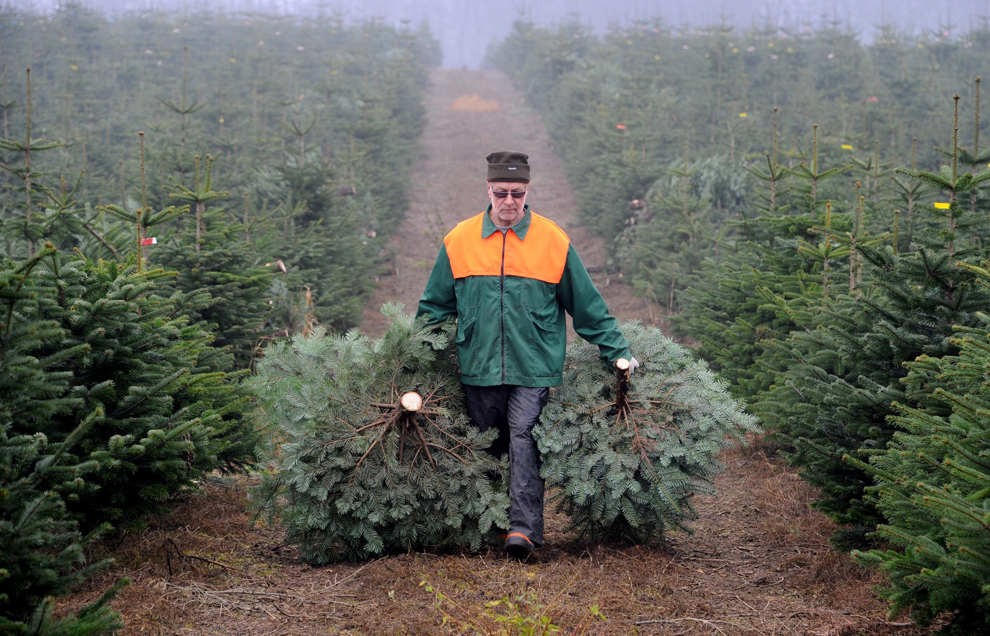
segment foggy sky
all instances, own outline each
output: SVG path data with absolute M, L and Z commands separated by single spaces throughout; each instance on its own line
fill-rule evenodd
M 817 25 L 824 15 L 851 25 L 869 41 L 875 25 L 884 21 L 911 32 L 923 31 L 961 33 L 978 23 L 979 16 L 990 16 L 990 0 L 742 0 L 537 0 L 300 0 L 213 0 L 207 4 L 215 12 L 232 13 L 241 10 L 303 15 L 315 13 L 320 6 L 325 11 L 342 11 L 349 20 L 381 18 L 394 23 L 407 19 L 415 26 L 426 20 L 444 48 L 443 66 L 477 68 L 489 43 L 506 36 L 514 20 L 523 14 L 539 25 L 551 25 L 576 17 L 600 33 L 611 23 L 627 24 L 633 20 L 661 16 L 671 27 L 704 26 L 716 23 L 724 16 L 728 22 L 743 27 L 768 21 L 780 26 Z M 108 13 L 146 9 L 186 12 L 205 6 L 199 0 L 82 0 L 82 4 Z M 7 0 L 10 6 L 50 11 L 56 0 Z

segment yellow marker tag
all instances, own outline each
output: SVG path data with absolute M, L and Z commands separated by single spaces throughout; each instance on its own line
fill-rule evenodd
M 236 58 L 230 58 L 229 61 L 231 63 L 236 63 Z
M 853 146 L 849 144 L 842 144 L 841 147 L 842 149 L 849 150 L 853 150 Z
M 738 53 L 739 49 L 737 48 L 733 48 L 732 51 L 734 53 Z
M 792 47 L 788 47 L 787 50 L 787 52 L 793 52 L 793 48 Z
M 655 59 L 658 60 L 660 60 L 660 56 L 659 55 L 655 55 Z
M 741 118 L 745 118 L 749 115 L 747 113 L 743 112 L 741 113 L 739 113 L 739 117 Z
M 773 46 L 774 48 L 774 44 L 775 43 L 772 42 L 768 43 L 768 47 L 772 48 Z
M 950 203 L 946 202 L 935 202 L 933 206 L 937 209 L 946 210 L 951 208 Z
M 222 117 L 219 118 L 219 123 L 224 123 L 224 118 Z
M 70 65 L 70 67 L 73 71 L 77 71 L 78 69 L 79 68 L 75 65 L 74 64 Z

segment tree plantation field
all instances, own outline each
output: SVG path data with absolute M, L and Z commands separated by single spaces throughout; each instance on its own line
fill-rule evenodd
M 113 552 L 117 564 L 67 601 L 66 609 L 87 603 L 123 574 L 135 580 L 113 603 L 124 613 L 125 633 L 443 633 L 460 631 L 443 625 L 445 612 L 464 624 L 478 620 L 477 633 L 498 633 L 545 614 L 566 633 L 682 634 L 745 633 L 921 633 L 900 617 L 889 626 L 884 603 L 869 592 L 878 576 L 860 569 L 826 542 L 835 526 L 805 505 L 814 492 L 762 449 L 733 451 L 723 458 L 729 468 L 715 483 L 720 496 L 701 500 L 694 537 L 672 532 L 666 540 L 647 546 L 583 540 L 564 530 L 566 519 L 550 513 L 547 546 L 531 564 L 508 562 L 500 548 L 485 548 L 477 554 L 432 549 L 367 561 L 311 567 L 302 562 L 279 528 L 249 525 L 245 494 L 254 479 L 209 479 L 204 492 L 183 498 L 172 514 L 148 520 L 147 531 L 128 534 Z M 573 195 L 561 185 L 563 166 L 552 158 L 537 116 L 499 74 L 436 70 L 432 76 L 422 143 L 432 151 L 413 176 L 443 179 L 442 168 L 457 149 L 478 147 L 481 152 L 497 130 L 505 130 L 507 145 L 534 139 L 546 149 L 533 152 L 544 168 L 534 185 L 540 207 L 556 218 L 567 219 L 558 201 Z M 400 250 L 396 258 L 403 283 L 397 292 L 415 297 L 429 272 L 415 262 L 433 259 L 434 243 L 428 240 L 426 217 L 433 209 L 416 205 L 399 233 L 424 245 Z M 595 278 L 620 317 L 650 318 L 626 285 L 609 283 L 600 272 Z M 452 111 L 450 105 L 458 96 L 475 94 L 499 102 L 499 110 L 480 114 Z M 462 182 L 449 181 L 462 208 L 484 204 L 483 192 Z M 602 249 L 586 235 L 579 244 L 586 255 Z M 609 620 L 591 616 L 593 605 Z M 448 599 L 436 607 L 438 592 Z
M 342 563 L 314 568 L 298 561 L 296 548 L 285 544 L 279 528 L 248 526 L 243 481 L 211 481 L 204 494 L 188 497 L 171 516 L 150 520 L 147 532 L 127 537 L 115 553 L 118 565 L 68 602 L 77 608 L 122 574 L 136 580 L 115 602 L 125 613 L 126 633 L 352 633 L 460 633 L 458 627 L 443 627 L 444 611 L 466 625 L 472 617 L 481 623 L 475 633 L 524 632 L 516 623 L 496 622 L 499 617 L 519 622 L 545 614 L 566 633 L 639 634 L 694 634 L 731 633 L 840 633 L 919 634 L 903 617 L 887 622 L 885 605 L 869 591 L 879 579 L 828 546 L 834 525 L 806 505 L 814 491 L 759 448 L 729 452 L 724 458 L 729 468 L 715 483 L 720 496 L 702 499 L 693 537 L 677 533 L 650 546 L 584 540 L 564 531 L 567 519 L 550 513 L 546 547 L 532 563 L 508 562 L 500 548 L 486 548 L 477 554 L 432 549 L 356 563 Z M 485 146 L 486 137 L 504 125 L 508 144 L 543 138 L 535 113 L 518 105 L 520 93 L 506 91 L 503 75 L 454 70 L 433 72 L 423 144 L 436 150 L 415 174 L 436 175 L 455 148 Z M 556 201 L 571 194 L 560 185 L 562 167 L 546 151 L 534 152 L 544 169 L 533 187 L 541 190 L 539 207 L 556 216 Z M 628 294 L 629 288 L 594 275 L 620 317 L 649 316 Z M 431 243 L 419 250 L 404 250 L 396 257 L 406 275 L 422 277 L 408 285 L 422 286 L 429 272 L 414 266 L 416 260 L 433 260 Z M 450 111 L 452 100 L 471 93 L 499 103 L 500 111 L 478 114 Z M 467 208 L 485 200 L 469 180 L 457 198 Z M 180 557 L 171 546 L 166 558 L 166 537 L 184 554 L 209 558 L 228 567 Z M 415 224 L 420 220 L 414 208 L 402 232 L 419 239 Z M 581 253 L 593 253 L 594 245 L 585 237 Z M 593 605 L 609 620 L 590 619 Z M 436 608 L 438 591 L 449 599 Z
M 676 29 L 657 19 L 614 27 L 601 35 L 570 21 L 548 28 L 521 21 L 486 53 L 488 71 L 441 69 L 438 43 L 424 26 L 350 21 L 328 10 L 312 16 L 128 13 L 112 17 L 69 3 L 46 15 L 0 8 L 0 106 L 3 110 L 0 217 L 0 634 L 140 634 L 976 634 L 990 630 L 987 442 L 990 330 L 990 138 L 980 134 L 980 92 L 990 41 L 985 20 L 967 31 L 908 34 L 886 25 L 872 44 L 827 20 L 793 32 L 775 27 Z M 413 312 L 447 231 L 486 206 L 483 156 L 500 147 L 527 152 L 534 171 L 527 203 L 565 230 L 644 365 L 628 381 L 586 348 L 569 347 L 564 378 L 536 432 L 548 481 L 547 544 L 525 563 L 508 559 L 497 535 L 507 527 L 505 470 L 465 416 L 454 350 L 457 326 L 417 324 L 391 302 Z M 415 410 L 398 398 L 409 390 L 422 394 Z

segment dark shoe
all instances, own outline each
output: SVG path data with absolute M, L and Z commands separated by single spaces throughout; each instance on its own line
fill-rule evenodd
M 503 547 L 508 535 L 505 531 L 491 531 L 486 535 L 485 545 L 492 547 Z
M 535 547 L 532 541 L 527 537 L 520 533 L 510 533 L 507 537 L 505 543 L 505 549 L 510 556 L 521 561 L 525 560 L 535 551 Z

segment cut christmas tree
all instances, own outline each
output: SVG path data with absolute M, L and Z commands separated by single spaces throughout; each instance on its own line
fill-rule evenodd
M 269 443 L 265 452 L 266 474 L 254 497 L 261 516 L 284 525 L 288 541 L 299 545 L 302 559 L 321 564 L 340 558 L 362 559 L 385 553 L 434 546 L 465 546 L 477 550 L 490 529 L 507 527 L 507 497 L 500 483 L 504 467 L 486 452 L 496 432 L 480 433 L 466 418 L 454 349 L 449 345 L 452 326 L 428 327 L 402 312 L 400 305 L 387 305 L 381 310 L 394 321 L 384 337 L 375 341 L 352 331 L 345 335 L 329 335 L 322 329 L 271 346 L 265 353 L 254 385 L 263 402 L 263 415 L 269 422 Z
M 690 530 L 686 523 L 696 516 L 691 499 L 696 493 L 713 494 L 712 481 L 721 468 L 715 455 L 741 437 L 743 432 L 756 430 L 756 422 L 727 391 L 726 384 L 682 347 L 655 329 L 634 322 L 621 325 L 640 364 L 633 375 L 599 360 L 597 347 L 577 340 L 568 349 L 563 385 L 547 405 L 534 432 L 543 458 L 543 475 L 558 509 L 571 517 L 571 528 L 592 537 L 627 537 L 641 542 L 660 536 L 668 529 Z

